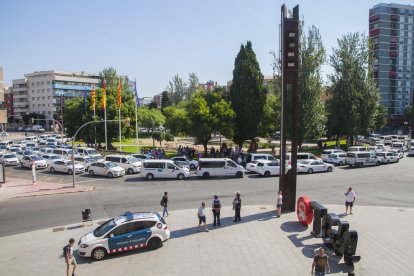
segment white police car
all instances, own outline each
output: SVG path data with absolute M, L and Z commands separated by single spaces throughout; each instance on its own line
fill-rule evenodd
M 79 255 L 85 257 L 91 257 L 96 260 L 100 260 L 106 257 L 107 255 L 139 248 L 146 248 L 154 250 L 162 246 L 162 242 L 168 240 L 170 236 L 170 232 L 163 218 L 157 212 L 140 212 L 136 213 L 126 212 L 124 214 L 111 219 L 85 235 L 79 240 L 78 245 Z

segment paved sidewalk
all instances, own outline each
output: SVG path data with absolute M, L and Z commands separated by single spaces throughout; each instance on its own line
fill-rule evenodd
M 211 227 L 212 211 L 207 211 L 210 232 L 198 232 L 195 226 L 197 222 L 196 209 L 192 210 L 173 211 L 166 220 L 172 233 L 171 238 L 163 247 L 155 251 L 140 250 L 117 254 L 99 262 L 84 258 L 78 257 L 78 275 L 227 275 L 310 275 L 313 251 L 322 245 L 322 240 L 314 238 L 309 234 L 311 229 L 306 229 L 298 224 L 295 213 L 286 214 L 279 218 L 275 218 L 274 206 L 242 206 L 242 222 L 236 224 L 231 221 L 233 212 L 229 207 L 222 210 L 222 226 L 218 228 Z M 414 254 L 414 237 L 412 233 L 414 209 L 400 208 L 365 207 L 355 206 L 354 215 L 346 217 L 351 229 L 357 230 L 359 237 L 357 252 L 363 258 L 355 266 L 355 275 L 414 275 L 411 265 Z M 0 238 L 0 275 L 64 275 L 65 265 L 61 250 L 71 236 L 78 240 L 84 234 L 97 226 L 96 220 L 93 226 L 82 227 L 82 224 L 47 229 Z M 331 273 L 342 275 L 351 271 L 352 267 L 345 265 L 340 257 L 330 256 Z M 329 212 L 343 213 L 344 206 L 327 206 Z
M 45 182 L 37 182 L 34 186 L 31 180 L 20 179 L 16 178 L 6 178 L 6 183 L 3 183 L 0 189 L 0 201 L 15 198 L 37 196 L 52 195 L 57 194 L 82 192 L 91 191 L 94 187 L 83 185 L 77 185 L 74 189 L 71 184 L 61 184 Z

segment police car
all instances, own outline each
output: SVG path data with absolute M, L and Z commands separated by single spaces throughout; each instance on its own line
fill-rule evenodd
M 111 219 L 85 235 L 79 240 L 78 245 L 79 255 L 85 257 L 91 257 L 97 260 L 101 260 L 110 254 L 141 248 L 146 248 L 154 250 L 162 246 L 162 242 L 168 240 L 170 236 L 170 232 L 163 218 L 157 212 L 140 212 L 136 213 L 126 212 L 127 213 Z

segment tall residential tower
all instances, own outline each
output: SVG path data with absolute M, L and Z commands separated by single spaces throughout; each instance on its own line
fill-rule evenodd
M 414 7 L 409 5 L 393 4 L 378 4 L 369 10 L 369 35 L 373 42 L 374 46 L 374 71 L 375 79 L 381 93 L 381 102 L 387 109 L 390 116 L 391 122 L 395 119 L 402 119 L 407 107 L 413 103 L 414 83 L 413 81 L 414 77 L 413 31 Z

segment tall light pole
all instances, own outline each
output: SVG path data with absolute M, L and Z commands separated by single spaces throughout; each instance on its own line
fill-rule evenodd
M 99 123 L 103 123 L 107 121 L 110 122 L 116 122 L 119 120 L 106 120 L 104 121 L 91 121 L 86 123 L 79 127 L 72 138 L 72 148 L 71 159 L 72 163 L 73 181 L 73 185 L 74 189 L 76 187 L 75 172 L 75 168 L 74 151 L 74 142 L 76 139 L 76 137 L 80 130 L 84 127 L 90 124 Z M 127 127 L 129 127 L 130 120 L 128 116 L 126 119 L 122 120 L 122 121 L 126 123 Z

